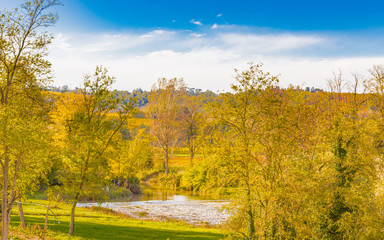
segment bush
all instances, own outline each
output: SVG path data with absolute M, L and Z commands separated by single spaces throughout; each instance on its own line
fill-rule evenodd
M 132 196 L 133 195 L 131 191 L 128 189 L 121 187 L 110 187 L 109 189 L 105 191 L 108 199 L 114 199 L 127 198 Z
M 232 163 L 221 159 L 214 156 L 201 161 L 196 163 L 193 168 L 191 168 L 186 172 L 182 175 L 180 182 L 180 188 L 189 191 L 204 193 L 213 193 L 221 195 L 226 195 L 230 193 L 230 189 L 236 188 L 238 184 L 238 180 L 230 176 L 234 176 L 228 173 L 232 168 Z

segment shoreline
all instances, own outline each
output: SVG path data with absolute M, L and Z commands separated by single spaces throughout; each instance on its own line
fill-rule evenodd
M 162 220 L 170 220 L 183 221 L 189 224 L 196 225 L 196 226 L 207 225 L 214 226 L 223 224 L 231 215 L 223 208 L 229 201 L 203 200 L 191 200 L 187 201 L 181 200 L 171 200 L 165 201 L 153 200 L 151 201 L 123 202 L 108 202 L 100 204 L 96 203 L 85 203 L 79 204 L 79 207 L 84 207 L 99 206 L 111 209 L 119 213 L 122 213 L 130 217 L 138 219 L 155 220 L 155 221 Z

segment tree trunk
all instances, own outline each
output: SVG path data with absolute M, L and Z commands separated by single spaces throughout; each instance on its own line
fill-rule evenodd
M 48 227 L 48 223 L 49 211 L 49 205 L 48 203 L 47 209 L 45 221 L 44 228 L 44 233 L 45 233 Z
M 193 162 L 194 154 L 194 150 L 191 150 L 190 153 L 190 164 L 192 168 L 193 166 Z
M 251 202 L 250 189 L 247 190 L 247 191 L 248 211 L 247 210 L 248 230 L 248 234 L 249 240 L 253 240 L 255 235 L 254 221 L 253 217 L 252 206 Z
M 73 203 L 71 211 L 71 217 L 70 222 L 69 235 L 71 235 L 72 236 L 74 231 L 75 219 L 75 210 L 77 202 L 77 197 L 76 199 Z
M 128 178 L 129 177 L 127 177 L 124 182 L 124 188 L 128 189 L 128 183 L 129 185 Z
M 22 203 L 18 202 L 17 204 L 19 212 L 20 218 L 20 224 L 22 228 L 26 228 L 26 226 L 23 210 Z
M 253 240 L 255 235 L 255 231 L 254 224 L 253 214 L 251 209 L 249 209 L 248 212 L 248 230 L 249 240 Z
M 168 166 L 169 152 L 168 146 L 167 148 L 166 146 L 165 153 L 165 161 L 164 165 L 166 174 L 168 175 L 169 171 Z
M 8 195 L 7 197 L 8 189 L 7 190 L 8 182 L 9 162 L 8 153 L 8 149 L 9 148 L 5 147 L 5 155 L 3 169 L 3 176 L 2 195 L 2 205 L 1 232 L 1 240 L 7 240 L 8 232 L 8 225 L 9 223 L 7 207 L 8 203 Z

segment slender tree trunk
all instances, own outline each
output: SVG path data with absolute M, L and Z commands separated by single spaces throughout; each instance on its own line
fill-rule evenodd
M 129 185 L 128 178 L 129 177 L 127 177 L 124 182 L 124 188 L 128 189 L 128 183 Z
M 245 131 L 244 136 L 244 141 L 246 157 L 245 159 L 246 177 L 245 182 L 246 180 L 246 191 L 247 211 L 248 239 L 250 240 L 254 240 L 255 236 L 255 231 L 254 220 L 251 197 L 251 190 L 250 181 L 251 183 L 250 176 L 250 164 L 249 166 L 250 161 L 249 140 L 247 137 L 247 133 Z
M 45 233 L 48 227 L 48 223 L 49 211 L 49 205 L 48 203 L 47 209 L 45 221 L 44 228 L 44 233 Z
M 193 166 L 193 162 L 194 154 L 194 150 L 191 150 L 190 153 L 190 164 L 192 168 Z
M 168 175 L 169 171 L 168 167 L 169 153 L 169 149 L 167 146 L 165 149 L 165 161 L 164 165 L 166 174 Z
M 71 217 L 70 222 L 69 235 L 71 235 L 72 236 L 74 231 L 75 219 L 75 210 L 77 203 L 77 198 L 79 197 L 76 197 L 76 200 L 74 200 L 71 211 Z
M 254 224 L 253 214 L 251 201 L 250 190 L 248 186 L 247 193 L 247 209 L 248 207 L 247 214 L 248 230 L 248 234 L 249 240 L 253 240 L 255 235 L 255 231 Z
M 20 224 L 22 228 L 26 228 L 26 225 L 24 215 L 22 203 L 18 202 L 17 204 L 19 212 L 20 218 Z
M 16 192 L 15 190 L 17 177 L 18 175 L 18 168 L 21 155 L 20 154 L 16 162 L 15 163 L 15 167 L 13 180 L 11 189 L 10 190 L 10 195 L 8 200 L 7 213 L 7 223 L 9 227 L 11 217 L 10 219 L 12 209 L 14 204 L 18 197 L 17 195 L 16 197 Z
M 8 147 L 5 147 L 5 153 L 3 169 L 3 177 L 2 196 L 2 205 L 1 232 L 1 240 L 7 240 L 8 232 L 8 225 L 9 223 L 7 207 L 8 203 L 8 198 L 7 194 L 8 192 L 7 190 L 8 182 L 9 164 Z

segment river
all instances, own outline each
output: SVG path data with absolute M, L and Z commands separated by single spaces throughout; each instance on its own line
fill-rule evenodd
M 197 225 L 217 225 L 222 224 L 230 217 L 229 212 L 223 208 L 229 201 L 218 199 L 208 195 L 197 195 L 186 192 L 178 192 L 174 193 L 151 188 L 149 187 L 143 187 L 143 195 L 135 195 L 131 198 L 123 201 L 115 202 L 106 202 L 101 204 L 101 207 L 109 208 L 135 218 L 166 221 L 169 220 L 178 220 Z M 78 206 L 83 207 L 98 206 L 98 203 L 79 203 Z

